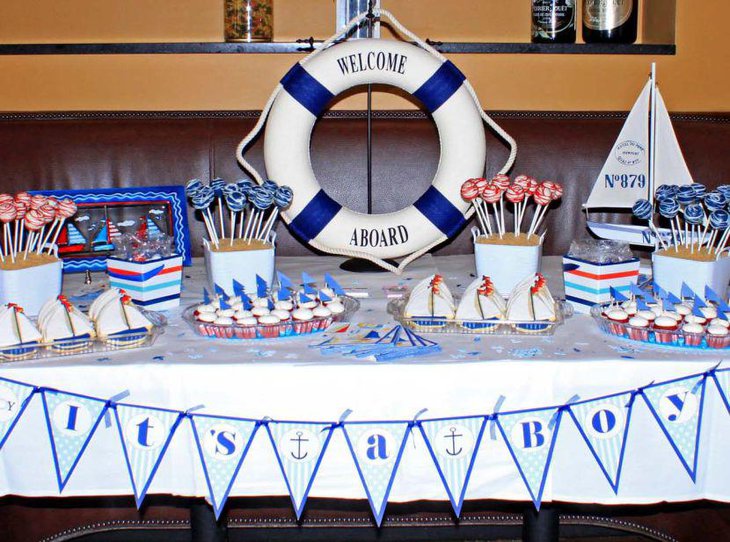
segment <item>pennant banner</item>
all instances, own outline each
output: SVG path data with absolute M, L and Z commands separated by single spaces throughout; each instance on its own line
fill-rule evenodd
M 32 395 L 36 387 L 30 385 L 0 378 L 0 450 L 2 448 L 29 402 Z
M 569 412 L 597 463 L 615 493 L 618 493 L 619 484 L 631 414 L 634 402 L 632 393 L 625 393 L 570 405 Z
M 562 415 L 562 411 L 556 408 L 550 408 L 498 415 L 497 422 L 499 429 L 537 510 L 539 510 L 545 483 Z
M 45 418 L 48 430 L 59 489 L 62 492 L 87 446 L 94 434 L 106 410 L 106 401 L 79 395 L 52 390 L 43 390 L 42 395 Z
M 325 424 L 294 422 L 269 422 L 266 426 L 275 454 L 285 480 L 298 521 L 303 511 L 308 495 L 330 440 L 334 428 L 334 424 Z
M 726 369 L 713 372 L 713 378 L 724 404 L 730 414 L 730 369 Z
M 259 422 L 232 418 L 193 414 L 190 419 L 194 435 L 215 515 L 217 519 L 220 515 L 240 469 L 259 426 Z
M 698 456 L 697 452 L 699 443 L 706 377 L 704 374 L 648 387 L 643 392 L 645 400 L 655 418 L 692 480 L 696 481 L 696 473 Z
M 388 498 L 402 455 L 411 427 L 410 422 L 381 422 L 377 423 L 348 423 L 342 426 L 346 439 L 378 526 L 381 524 Z
M 115 410 L 115 416 L 124 454 L 137 505 L 139 509 L 155 474 L 180 421 L 184 414 L 180 412 L 146 407 L 122 404 L 117 404 Z
M 459 418 L 429 421 L 423 421 L 418 424 L 426 444 L 448 496 L 457 517 L 459 516 L 476 456 L 479 449 L 487 419 L 481 415 L 477 417 Z

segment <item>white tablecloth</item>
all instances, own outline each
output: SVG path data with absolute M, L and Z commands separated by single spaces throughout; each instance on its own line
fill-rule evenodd
M 349 420 L 411 419 L 416 412 L 426 407 L 428 417 L 490 413 L 501 394 L 506 396 L 502 411 L 561 404 L 575 394 L 587 399 L 704 371 L 720 361 L 717 354 L 639 345 L 602 335 L 588 316 L 574 316 L 551 337 L 489 337 L 430 335 L 444 347 L 439 356 L 385 363 L 321 356 L 317 350 L 308 349 L 309 338 L 227 343 L 198 338 L 174 310 L 167 331 L 153 348 L 0 365 L 0 376 L 97 397 L 109 397 L 127 388 L 131 394 L 126 402 L 184 410 L 203 403 L 205 413 L 261 418 L 335 421 L 345 409 L 353 409 Z M 713 384 L 708 382 L 696 484 L 692 482 L 642 400 L 634 408 L 620 490 L 614 495 L 570 418 L 563 418 L 543 500 L 597 503 L 644 503 L 701 499 L 730 500 L 730 468 L 726 465 L 730 446 L 730 418 Z M 303 270 L 317 278 L 329 270 L 346 287 L 368 287 L 369 293 L 354 321 L 381 323 L 388 322 L 383 285 L 411 284 L 437 269 L 457 292 L 472 279 L 473 257 L 465 257 L 423 258 L 399 277 L 389 274 L 354 275 L 338 271 L 338 258 L 280 258 L 277 267 L 293 277 Z M 57 496 L 58 491 L 40 398 L 36 395 L 0 455 L 0 495 Z M 132 494 L 116 428 L 101 425 L 62 494 L 67 496 Z M 476 460 L 466 499 L 529 500 L 529 495 L 502 439 L 490 440 L 488 432 Z M 207 497 L 207 489 L 189 424 L 183 421 L 150 488 L 150 492 Z M 389 501 L 446 500 L 446 494 L 420 435 L 416 433 L 406 447 Z M 341 430 L 335 431 L 310 495 L 320 497 L 361 498 L 365 496 Z M 230 495 L 234 496 L 288 494 L 269 442 L 262 430 L 254 441 Z M 200 299 L 204 270 L 200 262 L 186 272 L 182 307 Z M 559 260 L 551 257 L 544 266 L 554 292 L 560 294 Z M 80 276 L 67 281 L 67 290 L 75 290 Z

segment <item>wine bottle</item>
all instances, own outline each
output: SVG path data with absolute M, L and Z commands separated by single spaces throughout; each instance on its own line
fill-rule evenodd
M 638 6 L 639 0 L 583 0 L 583 40 L 588 43 L 635 43 L 637 36 Z
M 576 38 L 575 20 L 576 16 L 575 0 L 532 0 L 532 43 L 574 43 Z

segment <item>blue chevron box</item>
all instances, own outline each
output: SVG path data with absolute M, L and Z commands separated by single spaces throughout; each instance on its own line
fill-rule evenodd
M 126 291 L 136 304 L 151 310 L 166 310 L 179 306 L 182 280 L 182 255 L 175 255 L 170 257 L 143 262 L 128 261 L 112 257 L 107 258 L 107 270 L 110 280 L 110 285 Z

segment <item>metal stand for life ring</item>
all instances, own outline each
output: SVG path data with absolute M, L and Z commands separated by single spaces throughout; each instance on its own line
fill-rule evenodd
M 367 88 L 367 213 L 371 215 L 373 210 L 372 191 L 372 85 L 368 83 Z M 340 265 L 340 269 L 350 272 L 363 273 L 381 273 L 387 271 L 369 260 L 357 258 L 352 258 L 347 260 Z M 374 7 L 374 1 L 370 0 L 368 10 L 366 17 L 367 25 L 367 37 L 372 39 L 373 31 L 373 27 L 375 16 L 373 11 Z M 397 266 L 397 262 L 390 260 L 384 260 L 388 263 Z

